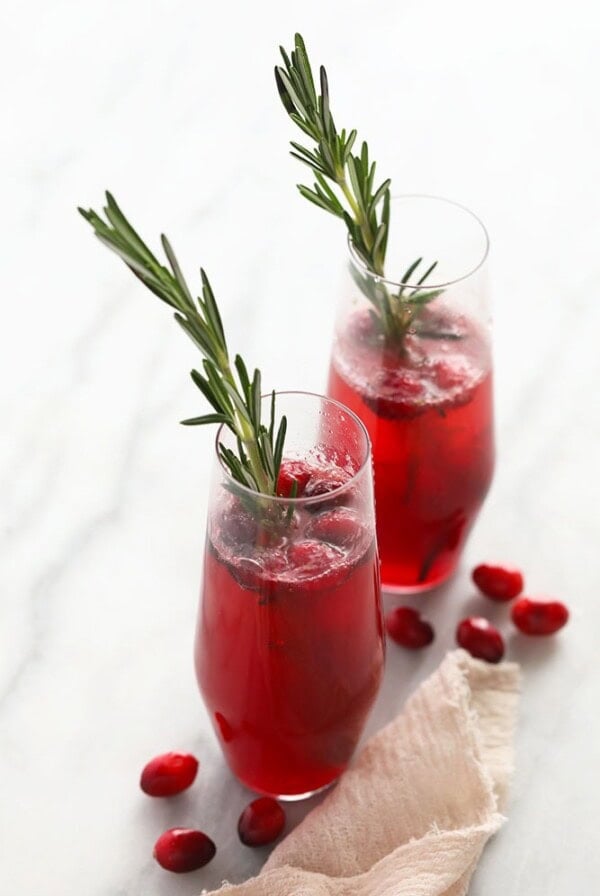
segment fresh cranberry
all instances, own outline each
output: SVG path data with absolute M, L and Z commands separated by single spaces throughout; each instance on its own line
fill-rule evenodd
M 368 393 L 362 396 L 365 403 L 380 417 L 388 419 L 412 418 L 421 414 L 426 408 L 426 390 L 425 385 L 418 377 L 418 373 L 402 368 L 383 370 L 376 376 L 373 387 L 374 393 L 373 397 Z
M 156 757 L 146 764 L 141 774 L 140 787 L 146 794 L 156 797 L 164 797 L 176 795 L 188 788 L 193 782 L 197 774 L 199 763 L 193 755 L 170 752 Z
M 307 539 L 292 544 L 288 550 L 288 558 L 292 569 L 302 577 L 311 578 L 321 574 L 340 558 L 340 552 L 335 548 L 320 541 Z
M 318 469 L 314 471 L 307 483 L 304 492 L 304 497 L 313 497 L 324 496 L 346 484 L 350 478 L 350 473 L 338 467 L 333 469 Z
M 381 393 L 390 393 L 392 398 L 403 401 L 410 400 L 412 401 L 424 398 L 426 390 L 418 371 L 400 367 L 396 367 L 392 369 L 385 369 L 375 376 L 375 381 Z
M 200 868 L 209 863 L 216 853 L 215 843 L 204 833 L 197 830 L 181 828 L 174 828 L 164 832 L 157 840 L 154 847 L 154 857 L 164 869 L 177 873 L 191 872 Z
M 501 634 L 487 619 L 480 617 L 470 617 L 461 621 L 457 627 L 456 636 L 457 643 L 474 657 L 492 663 L 498 663 L 504 655 L 504 642 Z
M 348 548 L 359 541 L 362 530 L 356 516 L 352 511 L 345 508 L 338 508 L 320 514 L 311 521 L 306 530 L 306 535 L 311 538 L 320 540 L 336 546 Z
M 222 516 L 222 526 L 221 533 L 224 541 L 231 546 L 238 546 L 254 544 L 257 537 L 257 523 L 255 519 L 249 511 L 236 501 L 226 508 Z
M 430 644 L 434 638 L 434 631 L 430 623 L 423 619 L 418 611 L 410 607 L 402 606 L 394 609 L 386 616 L 386 629 L 391 638 L 397 643 L 410 649 L 420 649 Z
M 311 469 L 305 462 L 298 460 L 283 460 L 280 466 L 277 482 L 276 494 L 280 497 L 289 497 L 291 496 L 295 481 L 297 490 L 296 496 L 303 497 L 305 487 L 311 476 Z
M 522 597 L 513 605 L 511 614 L 512 620 L 516 626 L 522 633 L 532 636 L 541 636 L 554 634 L 566 624 L 569 618 L 569 611 L 563 603 L 556 601 Z
M 454 365 L 448 360 L 442 360 L 436 362 L 433 366 L 432 371 L 434 380 L 439 389 L 444 391 L 448 391 L 464 384 L 468 377 L 468 372 L 461 366 Z
M 350 568 L 346 562 L 344 552 L 338 547 L 321 541 L 305 539 L 294 543 L 288 548 L 288 565 L 286 573 L 286 582 L 293 582 L 295 587 L 300 583 L 303 590 L 308 591 L 334 587 L 346 578 Z
M 480 564 L 472 571 L 472 579 L 481 592 L 488 597 L 497 601 L 510 601 L 520 594 L 524 585 L 523 577 L 520 571 L 516 569 L 499 565 L 485 564 Z
M 270 797 L 261 797 L 250 803 L 241 814 L 238 823 L 238 834 L 242 843 L 250 847 L 262 846 L 273 842 L 281 833 L 285 824 L 285 814 L 282 808 L 276 800 Z

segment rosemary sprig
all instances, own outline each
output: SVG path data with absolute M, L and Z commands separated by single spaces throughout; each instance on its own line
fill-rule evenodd
M 353 153 L 358 131 L 342 129 L 338 132 L 331 112 L 327 73 L 322 65 L 319 71 L 319 93 L 316 88 L 310 63 L 302 36 L 296 33 L 294 50 L 289 54 L 280 46 L 283 64 L 275 67 L 276 84 L 283 105 L 292 120 L 315 144 L 309 148 L 291 140 L 291 155 L 310 167 L 316 180 L 311 188 L 303 184 L 296 185 L 302 196 L 345 222 L 355 251 L 375 278 L 356 273 L 357 283 L 374 306 L 376 322 L 389 339 L 401 340 L 422 307 L 442 293 L 441 289 L 430 290 L 420 289 L 436 267 L 437 261 L 430 265 L 414 287 L 406 285 L 422 263 L 422 257 L 412 263 L 402 277 L 403 286 L 393 295 L 383 281 L 390 220 L 390 178 L 375 186 L 376 163 L 371 161 L 367 142 L 362 142 L 359 154 Z
M 237 382 L 230 360 L 220 313 L 206 273 L 201 269 L 202 296 L 194 300 L 167 237 L 161 234 L 161 241 L 170 269 L 161 264 L 127 220 L 111 194 L 106 192 L 105 221 L 93 210 L 77 209 L 92 226 L 99 240 L 117 254 L 150 291 L 175 310 L 175 320 L 198 347 L 204 357 L 202 364 L 203 372 L 193 369 L 190 377 L 212 407 L 214 412 L 181 421 L 186 425 L 223 423 L 235 434 L 237 442 L 237 454 L 222 444 L 218 446 L 223 460 L 235 480 L 253 490 L 268 495 L 274 495 L 283 452 L 287 423 L 284 415 L 276 427 L 275 392 L 271 394 L 269 426 L 261 422 L 261 373 L 256 368 L 251 379 L 242 356 L 236 355 L 233 366 L 237 375 Z

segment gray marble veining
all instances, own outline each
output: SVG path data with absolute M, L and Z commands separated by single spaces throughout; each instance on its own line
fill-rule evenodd
M 600 818 L 597 633 L 600 629 L 598 554 L 600 490 L 596 459 L 600 434 L 599 263 L 600 228 L 598 11 L 592 3 L 576 0 L 565 9 L 535 1 L 489 5 L 467 1 L 304 3 L 300 11 L 264 0 L 250 6 L 110 0 L 98 7 L 66 0 L 51 5 L 31 0 L 8 7 L 0 34 L 0 82 L 8 127 L 3 139 L 2 292 L 4 325 L 0 369 L 0 763 L 0 880 L 3 892 L 51 896 L 190 896 L 225 879 L 237 882 L 260 868 L 265 856 L 239 846 L 234 825 L 248 795 L 226 771 L 195 688 L 191 656 L 213 435 L 176 425 L 199 405 L 187 375 L 196 358 L 158 302 L 153 302 L 91 238 L 74 206 L 96 204 L 109 186 L 149 239 L 166 229 L 188 270 L 207 267 L 227 318 L 230 340 L 263 369 L 266 382 L 281 388 L 323 389 L 343 248 L 341 228 L 294 195 L 300 172 L 285 153 L 290 131 L 271 84 L 277 46 L 301 27 L 316 57 L 326 61 L 340 121 L 358 126 L 398 191 L 424 191 L 462 200 L 481 214 L 491 231 L 499 453 L 497 477 L 457 578 L 446 589 L 418 600 L 437 626 L 436 644 L 418 657 L 391 648 L 383 691 L 370 724 L 372 730 L 390 718 L 452 643 L 457 618 L 478 606 L 467 577 L 471 563 L 487 556 L 522 564 L 532 591 L 556 593 L 572 606 L 572 623 L 558 640 L 537 644 L 509 637 L 509 654 L 523 663 L 525 678 L 514 785 L 508 823 L 486 850 L 470 891 L 475 896 L 564 896 L 600 888 L 597 834 Z M 215 861 L 201 873 L 173 878 L 150 859 L 153 840 L 166 827 L 190 822 L 204 827 L 220 846 Z M 203 762 L 196 787 L 175 802 L 156 804 L 137 790 L 138 769 L 156 751 L 192 749 Z M 487 608 L 507 628 L 501 609 Z M 293 806 L 291 824 L 306 808 Z

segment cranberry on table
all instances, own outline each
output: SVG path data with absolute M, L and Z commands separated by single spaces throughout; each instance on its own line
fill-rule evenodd
M 501 633 L 486 619 L 482 617 L 470 617 L 461 621 L 457 627 L 456 638 L 458 645 L 466 650 L 475 658 L 481 659 L 491 663 L 499 663 L 504 654 L 504 643 Z
M 566 606 L 561 602 L 547 599 L 535 599 L 522 597 L 513 605 L 511 613 L 512 620 L 517 628 L 523 633 L 530 636 L 545 636 L 553 634 L 560 630 L 567 622 L 569 618 L 569 612 Z
M 434 639 L 434 630 L 430 623 L 423 619 L 418 611 L 412 607 L 402 606 L 394 609 L 386 616 L 386 628 L 389 635 L 395 642 L 404 647 L 411 649 L 420 649 L 430 644 Z
M 146 794 L 156 797 L 166 797 L 178 794 L 188 788 L 193 782 L 196 776 L 199 765 L 198 761 L 193 755 L 174 752 L 169 752 L 156 757 L 147 763 L 142 772 L 140 780 L 140 787 Z
M 241 813 L 238 823 L 238 832 L 241 843 L 253 847 L 266 845 L 274 841 L 281 833 L 285 824 L 285 813 L 279 803 L 271 797 L 261 797 L 250 803 Z
M 166 870 L 177 873 L 185 873 L 197 870 L 210 862 L 216 852 L 215 844 L 206 834 L 198 830 L 182 828 L 174 828 L 164 832 L 157 840 L 154 847 L 154 859 Z
M 486 596 L 496 601 L 510 601 L 519 595 L 523 589 L 524 582 L 522 573 L 517 569 L 500 565 L 486 564 L 480 564 L 472 571 L 472 579 L 481 592 Z

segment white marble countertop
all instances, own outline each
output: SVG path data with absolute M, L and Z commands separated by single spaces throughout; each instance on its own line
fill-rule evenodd
M 224 309 L 231 344 L 262 365 L 266 384 L 322 390 L 344 242 L 340 226 L 294 195 L 300 172 L 285 150 L 291 131 L 271 83 L 277 45 L 301 28 L 316 59 L 327 61 L 338 119 L 358 127 L 398 191 L 438 193 L 463 201 L 486 219 L 491 235 L 500 467 L 459 576 L 444 592 L 422 600 L 439 633 L 432 649 L 414 657 L 391 648 L 386 680 L 370 729 L 390 718 L 450 645 L 456 619 L 475 605 L 467 568 L 486 557 L 522 564 L 531 590 L 557 594 L 572 607 L 572 624 L 559 638 L 541 643 L 509 639 L 509 655 L 523 662 L 525 681 L 517 747 L 517 767 L 508 823 L 486 850 L 471 887 L 472 896 L 559 896 L 600 892 L 600 795 L 598 507 L 600 206 L 598 13 L 594 4 L 575 0 L 565 8 L 553 3 L 420 0 L 286 4 L 206 4 L 188 0 L 25 3 L 6 3 L 0 48 L 3 121 L 2 286 L 3 317 L 0 388 L 1 589 L 0 618 L 0 889 L 15 896 L 190 896 L 225 879 L 239 881 L 259 868 L 265 857 L 238 844 L 234 823 L 248 796 L 225 769 L 196 690 L 191 658 L 213 432 L 180 428 L 176 421 L 200 408 L 187 374 L 196 356 L 166 314 L 93 239 L 74 207 L 100 204 L 102 189 L 109 186 L 149 239 L 166 229 L 188 269 L 206 266 Z M 151 859 L 151 845 L 163 828 L 191 821 L 215 837 L 219 855 L 204 871 L 180 877 L 164 873 Z M 151 802 L 138 791 L 139 768 L 155 753 L 176 748 L 195 751 L 203 763 L 197 785 L 177 802 Z

